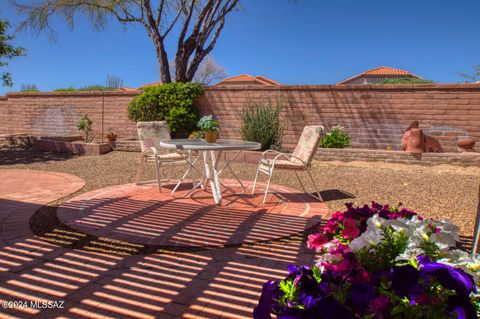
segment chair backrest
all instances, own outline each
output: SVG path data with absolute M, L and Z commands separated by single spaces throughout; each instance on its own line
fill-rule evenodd
M 292 155 L 300 159 L 308 165 L 309 165 L 315 154 L 319 146 L 320 141 L 322 137 L 324 130 L 323 126 L 316 125 L 318 126 L 305 126 L 303 130 L 302 134 L 292 154 Z M 292 158 L 291 161 L 294 162 L 299 162 L 296 158 Z
M 151 148 L 152 147 L 158 148 L 160 141 L 170 140 L 171 138 L 167 122 L 165 121 L 153 121 L 149 122 L 137 122 L 137 130 L 142 152 Z

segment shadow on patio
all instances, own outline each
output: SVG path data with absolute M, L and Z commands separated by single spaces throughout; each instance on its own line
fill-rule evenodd
M 64 161 L 76 157 L 73 155 L 64 153 L 44 152 L 36 150 L 32 147 L 24 146 L 10 146 L 8 147 L 0 147 L 0 163 L 3 165 L 28 164 L 41 162 L 56 161 Z
M 0 313 L 19 318 L 229 318 L 251 318 L 253 308 L 256 304 L 263 284 L 267 280 L 285 277 L 288 264 L 296 262 L 310 264 L 314 257 L 312 251 L 306 249 L 301 236 L 261 243 L 239 245 L 229 248 L 176 250 L 180 247 L 170 247 L 170 252 L 160 248 L 149 254 L 142 254 L 144 246 L 98 238 L 60 228 L 56 224 L 45 228 L 49 230 L 39 237 L 29 236 L 15 240 L 0 248 L 0 299 L 7 301 L 19 300 L 42 302 L 64 301 L 62 309 L 38 309 L 27 307 L 12 309 L 0 309 Z M 114 200 L 110 206 L 110 211 L 121 216 L 127 207 L 134 206 L 151 207 L 151 202 L 120 202 L 121 205 L 113 206 Z M 44 208 L 31 219 L 32 223 L 49 221 L 36 216 L 51 214 L 55 207 Z M 83 240 L 82 249 L 65 248 L 71 243 Z M 245 239 L 253 235 L 246 231 L 239 234 Z M 253 222 L 253 228 L 261 226 L 257 218 Z M 145 225 L 152 224 L 153 220 L 144 220 Z M 208 225 L 215 219 L 203 221 Z M 282 222 L 274 219 L 271 224 Z M 102 207 L 96 202 L 92 206 Z M 170 220 L 166 212 L 165 221 Z M 204 215 L 195 220 L 200 220 Z

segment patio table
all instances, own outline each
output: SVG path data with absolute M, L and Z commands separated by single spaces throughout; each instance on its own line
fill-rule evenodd
M 178 151 L 197 151 L 201 154 L 195 158 L 185 156 L 182 152 L 177 152 L 182 155 L 189 165 L 188 169 L 172 191 L 172 196 L 186 177 L 189 175 L 192 169 L 200 173 L 202 177 L 199 183 L 193 185 L 192 189 L 185 196 L 191 194 L 195 189 L 200 187 L 204 188 L 209 182 L 214 200 L 216 204 L 221 205 L 222 196 L 221 185 L 226 189 L 229 188 L 221 183 L 220 176 L 222 172 L 226 169 L 230 171 L 238 182 L 242 189 L 241 193 L 245 192 L 245 187 L 238 176 L 230 166 L 230 164 L 243 150 L 257 150 L 261 148 L 261 143 L 245 141 L 220 139 L 213 143 L 208 143 L 201 139 L 172 139 L 172 140 L 160 142 L 160 147 L 170 149 L 174 149 Z M 235 151 L 234 155 L 230 158 L 225 157 L 224 161 L 224 165 L 220 168 L 221 155 L 226 151 Z M 200 159 L 203 159 L 203 172 L 199 171 L 195 166 L 196 162 Z

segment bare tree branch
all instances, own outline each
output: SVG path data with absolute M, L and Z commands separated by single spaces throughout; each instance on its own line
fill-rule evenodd
M 77 13 L 87 15 L 96 29 L 103 29 L 108 21 L 109 16 L 113 17 L 122 24 L 137 23 L 142 24 L 154 44 L 162 81 L 167 83 L 171 81 L 169 61 L 164 43 L 165 38 L 170 35 L 177 25 L 181 23 L 177 40 L 177 50 L 175 58 L 175 81 L 183 82 L 192 80 L 196 72 L 204 59 L 213 49 L 225 24 L 225 18 L 237 5 L 240 0 L 157 0 L 158 6 L 154 9 L 151 0 L 39 0 L 32 2 L 25 0 L 12 0 L 20 13 L 26 16 L 26 20 L 21 24 L 22 28 L 30 28 L 36 31 L 47 30 L 54 37 L 55 31 L 50 24 L 51 18 L 56 15 L 63 17 L 70 27 L 74 28 L 74 18 Z

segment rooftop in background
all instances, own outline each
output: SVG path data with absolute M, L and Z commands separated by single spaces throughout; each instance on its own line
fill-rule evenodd
M 254 76 L 247 74 L 244 74 L 240 75 L 224 79 L 215 85 L 239 85 L 237 84 L 244 85 L 281 85 L 281 83 L 263 76 L 262 75 Z
M 162 85 L 163 83 L 160 81 L 156 81 L 158 82 L 154 82 L 146 84 L 145 84 L 139 87 L 138 89 L 143 89 L 147 87 L 158 86 Z
M 384 66 L 381 66 L 376 68 L 368 70 L 364 72 L 359 74 L 337 83 L 337 85 L 354 84 L 371 84 L 379 82 L 386 78 L 400 78 L 409 77 L 421 79 L 422 78 L 408 71 L 403 70 Z
M 139 90 L 140 89 L 128 87 L 122 87 L 118 89 L 118 90 L 126 92 L 131 92 Z

